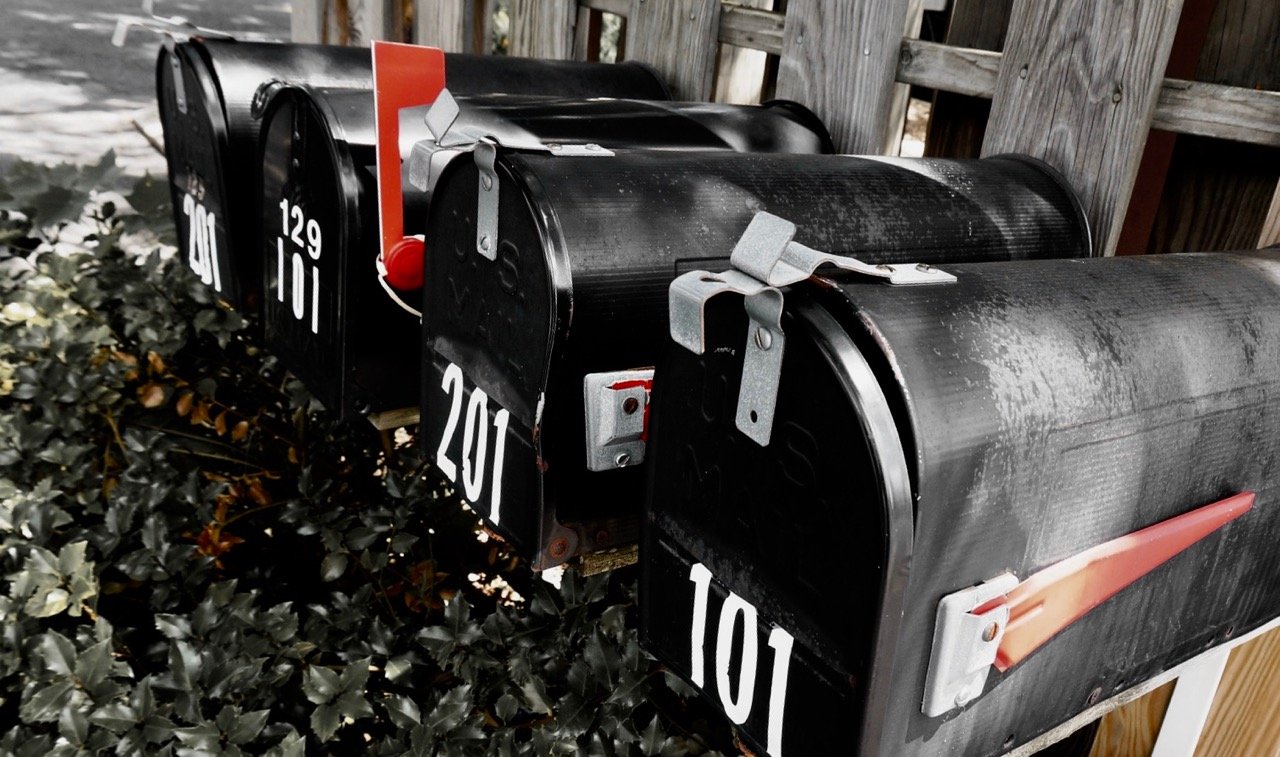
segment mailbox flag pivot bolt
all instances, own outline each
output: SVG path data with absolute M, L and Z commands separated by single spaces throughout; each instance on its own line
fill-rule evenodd
M 413 237 L 406 237 L 392 246 L 384 260 L 387 282 L 396 289 L 402 291 L 412 291 L 421 289 L 424 283 L 424 265 L 425 245 L 423 240 Z

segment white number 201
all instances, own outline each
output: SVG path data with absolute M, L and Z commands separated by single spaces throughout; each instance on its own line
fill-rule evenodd
M 726 715 L 737 725 L 744 724 L 752 712 L 758 659 L 758 614 L 755 607 L 737 594 L 730 592 L 722 605 L 717 628 L 714 657 L 717 692 Z M 789 669 L 794 640 L 790 633 L 776 626 L 770 632 L 768 644 L 774 651 L 767 719 L 767 752 L 773 757 L 782 757 L 782 734 Z M 691 634 L 691 672 L 694 684 L 701 688 L 705 685 L 705 652 L 709 591 L 713 575 L 703 564 L 696 563 L 691 567 L 689 579 L 694 585 L 694 601 Z M 742 618 L 742 654 L 735 698 L 730 666 L 730 659 L 739 616 Z
M 483 390 L 475 387 L 470 395 L 463 424 L 461 483 L 466 499 L 472 503 L 479 503 L 484 493 L 484 481 L 489 444 L 489 398 Z M 444 373 L 441 385 L 442 390 L 451 397 L 451 407 L 436 455 L 436 464 L 452 482 L 458 483 L 458 466 L 448 455 L 448 449 L 456 433 L 462 408 L 465 381 L 462 371 L 456 364 L 450 363 Z M 509 410 L 498 408 L 492 422 L 495 434 L 491 483 L 489 520 L 496 525 L 500 523 L 502 483 L 507 428 L 509 423 Z
M 215 214 L 209 211 L 190 194 L 185 194 L 183 198 L 183 211 L 188 220 L 188 261 L 190 266 L 200 277 L 204 284 L 213 286 L 215 291 L 222 292 L 222 284 L 220 275 L 216 232 L 215 234 L 216 219 Z

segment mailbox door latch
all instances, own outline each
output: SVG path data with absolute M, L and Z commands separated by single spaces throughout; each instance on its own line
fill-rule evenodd
M 612 470 L 634 466 L 643 463 L 649 413 L 649 404 L 654 372 L 652 368 L 588 374 L 584 377 L 584 397 L 587 468 L 594 472 Z
M 736 245 L 729 261 L 734 269 L 715 274 L 702 271 L 688 272 L 672 282 L 669 301 L 671 334 L 675 341 L 698 355 L 705 352 L 704 315 L 706 302 L 712 297 L 729 292 L 741 294 L 750 321 L 745 345 L 743 374 L 735 418 L 737 428 L 764 447 L 770 441 L 780 379 L 785 338 L 781 325 L 783 294 L 781 289 L 810 277 L 821 265 L 830 265 L 893 285 L 947 284 L 955 282 L 956 276 L 926 264 L 870 264 L 854 258 L 821 252 L 793 241 L 796 231 L 795 224 L 766 212 L 757 212 Z
M 425 122 L 433 138 L 414 144 L 409 157 L 409 182 L 421 191 L 430 191 L 444 166 L 456 155 L 469 151 L 473 153 L 479 176 L 476 240 L 476 251 L 488 260 L 496 260 L 498 235 L 499 183 L 495 166 L 498 148 L 544 153 L 556 156 L 608 157 L 615 155 L 613 151 L 594 143 L 578 144 L 546 143 L 533 134 L 509 123 L 458 123 L 462 113 L 461 107 L 449 90 L 444 88 L 426 113 Z

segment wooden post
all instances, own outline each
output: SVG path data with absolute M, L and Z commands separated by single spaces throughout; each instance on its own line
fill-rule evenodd
M 573 59 L 581 61 L 598 61 L 600 52 L 600 39 L 602 24 L 602 12 L 585 6 L 578 7 L 573 46 Z
M 979 156 L 991 108 L 990 100 L 939 90 L 934 94 L 925 146 L 926 156 L 972 158 Z M 947 45 L 1000 52 L 1003 48 L 1004 38 L 1013 0 L 955 0 L 946 35 Z
M 323 21 L 323 10 L 326 0 L 293 0 L 291 7 L 291 38 L 293 42 L 315 44 L 321 42 L 324 36 Z
M 1280 747 L 1280 719 L 1275 718 L 1276 700 L 1276 681 L 1280 679 L 1280 630 L 1273 630 L 1232 650 L 1206 726 L 1195 749 L 1196 755 L 1275 755 Z
M 909 0 L 790 0 L 787 10 L 776 96 L 801 102 L 812 108 L 826 123 L 839 152 L 879 154 L 897 150 L 892 140 L 899 126 L 892 119 L 896 64 L 907 19 Z
M 762 51 L 731 44 L 722 44 L 719 49 L 715 84 L 714 99 L 718 102 L 745 104 L 757 104 L 762 101 L 768 54 Z M 761 10 L 769 10 L 770 0 L 738 0 L 735 4 L 735 11 L 743 8 Z
M 886 115 L 888 130 L 884 152 L 889 155 L 899 155 L 906 124 L 906 118 L 910 97 L 910 85 L 898 83 L 893 86 L 891 103 Z M 909 39 L 919 39 L 925 9 L 923 0 L 909 0 L 902 37 Z
M 665 80 L 676 100 L 710 100 L 717 58 L 721 5 L 720 0 L 634 0 L 628 20 L 627 54 L 629 58 L 645 62 L 653 66 Z
M 1091 224 L 1096 254 L 1113 255 L 1128 203 L 1181 10 L 1182 0 L 1155 2 L 1148 0 L 1015 0 L 982 154 L 1021 152 L 1040 158 L 1060 169 L 1079 194 Z
M 398 40 L 397 33 L 399 9 L 395 0 L 351 0 L 352 15 L 356 31 L 357 40 L 360 45 L 367 46 L 374 40 Z
M 475 21 L 473 0 L 418 0 L 415 9 L 415 40 L 417 44 L 437 47 L 451 53 L 476 52 L 472 48 Z
M 510 35 L 511 44 L 510 55 L 551 59 L 570 59 L 573 54 L 574 33 L 578 12 L 577 0 L 512 0 L 510 7 L 511 28 Z
M 1210 251 L 1240 249 L 1255 246 L 1280 175 L 1280 148 L 1228 142 L 1191 135 L 1178 135 L 1163 196 L 1160 200 L 1146 252 Z M 1280 90 L 1280 4 L 1274 0 L 1219 0 L 1208 25 L 1207 35 L 1193 75 L 1196 81 L 1262 90 Z
M 1102 716 L 1089 757 L 1149 757 L 1159 732 L 1166 711 L 1170 702 L 1176 681 L 1170 681 L 1149 693 Z
M 1278 184 L 1270 205 L 1270 208 L 1259 239 L 1259 247 L 1267 247 L 1280 245 L 1280 184 Z

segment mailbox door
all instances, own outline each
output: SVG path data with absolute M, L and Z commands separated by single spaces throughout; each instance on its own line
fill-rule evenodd
M 911 494 L 906 461 L 893 418 L 875 375 L 841 325 L 818 307 L 798 308 L 784 325 L 789 335 L 772 445 L 761 447 L 736 430 L 734 417 L 743 367 L 742 341 L 748 326 L 740 298 L 722 297 L 708 303 L 706 332 L 713 349 L 701 356 L 673 349 L 657 370 L 648 463 L 651 505 L 645 518 L 640 587 L 641 635 L 646 647 L 675 672 L 694 684 L 756 754 L 775 757 L 875 751 L 875 742 L 859 741 L 864 711 L 873 722 L 883 716 L 887 682 L 875 663 L 891 663 L 911 547 Z
M 342 408 L 342 382 L 333 369 L 345 360 L 340 332 L 349 316 L 343 291 L 342 252 L 347 246 L 353 226 L 376 221 L 366 203 L 361 203 L 360 180 L 344 142 L 332 139 L 330 113 L 323 110 L 323 101 L 291 96 L 280 101 L 263 135 L 263 178 L 261 199 L 264 212 L 261 243 L 264 290 L 263 321 L 267 344 L 329 409 Z
M 199 55 L 188 45 L 177 45 L 171 51 L 162 47 L 157 63 L 157 90 L 176 231 L 180 256 L 201 280 L 229 302 L 242 306 L 244 272 L 238 267 L 228 214 L 225 169 L 229 147 L 227 124 L 221 109 L 216 83 Z

